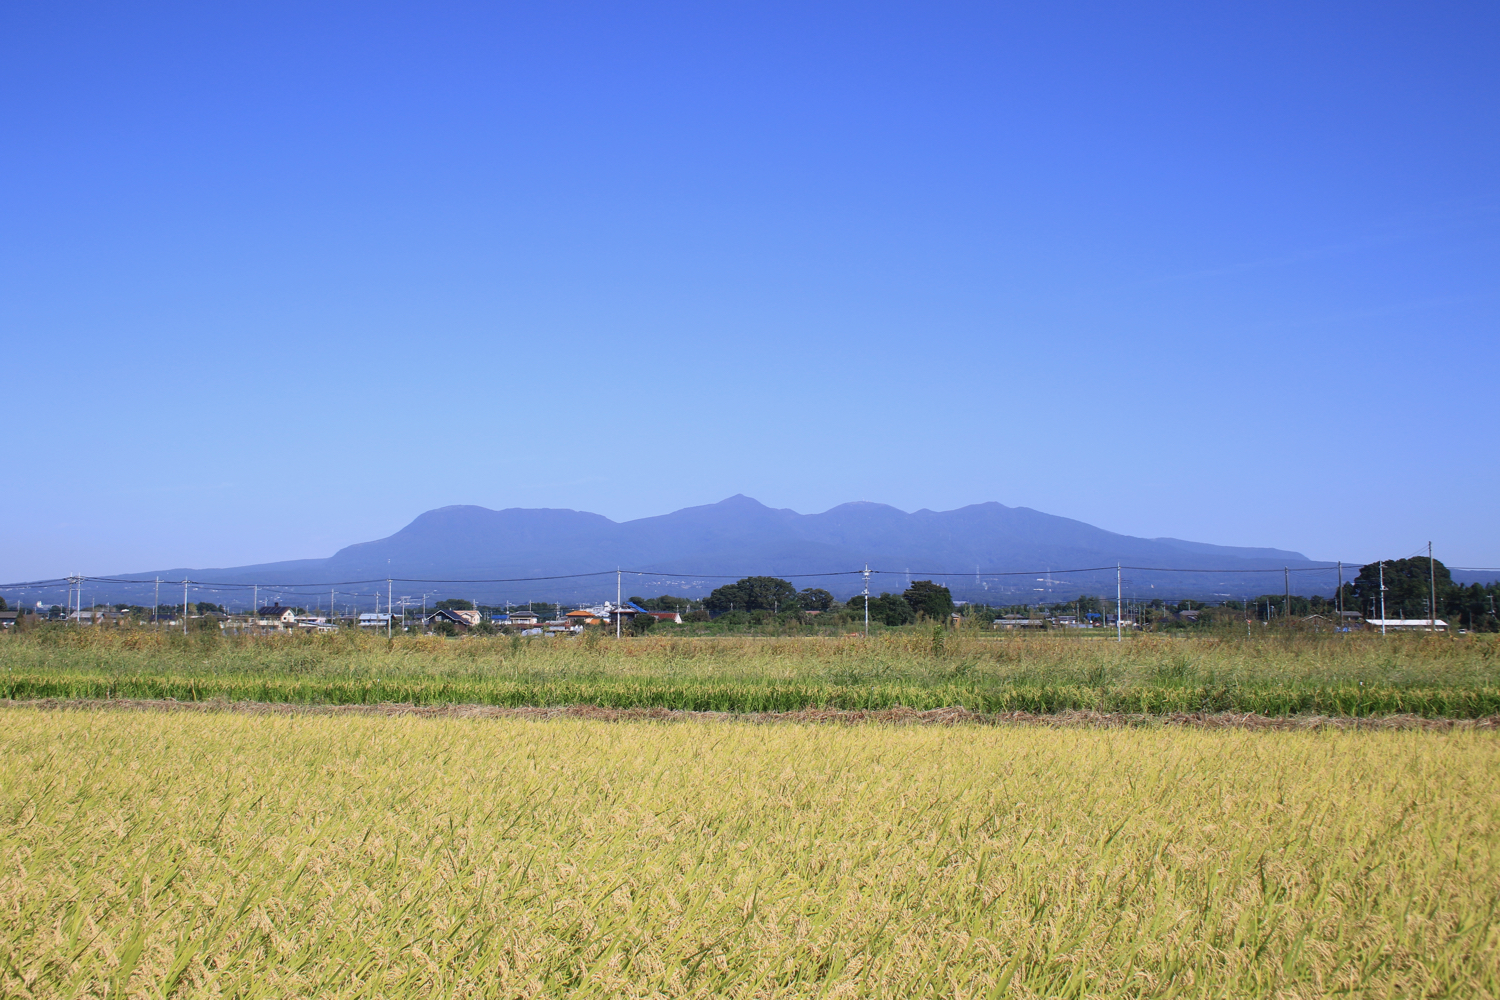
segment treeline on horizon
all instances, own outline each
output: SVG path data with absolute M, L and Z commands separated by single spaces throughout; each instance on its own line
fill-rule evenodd
M 1430 594 L 1436 590 L 1436 617 L 1473 631 L 1500 631 L 1495 599 L 1500 597 L 1500 582 L 1465 586 L 1452 580 L 1451 572 L 1441 561 L 1413 558 L 1370 564 L 1331 597 L 1265 593 L 1248 601 L 1228 599 L 1212 604 L 1201 600 L 1125 599 L 1126 610 L 1143 624 L 1184 628 L 1205 627 L 1226 621 L 1243 621 L 1247 613 L 1260 621 L 1336 614 L 1340 609 L 1371 618 L 1380 617 L 1381 585 L 1385 586 L 1385 618 L 1427 618 Z M 849 619 L 864 620 L 865 597 L 859 593 L 840 603 L 826 590 L 814 587 L 799 591 L 787 580 L 766 576 L 748 577 L 717 589 L 704 599 L 667 595 L 651 598 L 632 596 L 630 601 L 650 611 L 679 612 L 687 620 L 746 623 L 810 611 L 842 613 Z M 920 579 L 900 594 L 885 592 L 869 595 L 869 620 L 891 627 L 948 619 L 954 612 L 973 622 L 987 624 L 1005 616 L 1044 617 L 1055 615 L 1102 616 L 1116 612 L 1113 599 L 1081 593 L 1075 600 L 1001 605 L 955 602 L 948 587 Z M 1190 618 L 1180 617 L 1187 611 L 1200 613 Z
M 1137 623 L 1158 628 L 1200 628 L 1251 617 L 1262 622 L 1354 611 L 1364 618 L 1382 618 L 1380 596 L 1384 582 L 1384 617 L 1416 619 L 1435 617 L 1468 631 L 1500 631 L 1497 601 L 1500 596 L 1500 582 L 1457 584 L 1442 561 L 1418 557 L 1370 563 L 1332 596 L 1267 593 L 1246 601 L 1227 599 L 1217 601 L 1125 598 L 1126 611 Z M 665 594 L 656 597 L 632 596 L 628 600 L 648 611 L 679 613 L 685 622 L 713 623 L 720 627 L 806 622 L 812 611 L 829 621 L 864 622 L 866 605 L 863 593 L 840 602 L 825 588 L 796 588 L 790 581 L 770 576 L 751 576 L 719 587 L 703 598 Z M 969 624 L 988 624 L 1005 616 L 1040 617 L 1067 615 L 1104 617 L 1116 612 L 1113 598 L 1085 593 L 1072 600 L 1005 604 L 955 602 L 949 588 L 929 580 L 916 580 L 902 593 L 881 592 L 868 595 L 869 621 L 889 628 L 948 619 L 957 612 Z M 492 605 L 451 597 L 401 612 L 407 620 L 429 609 L 477 610 L 488 613 L 522 609 L 522 604 Z M 155 608 L 120 603 L 94 606 L 145 619 L 152 615 L 176 615 L 182 611 L 181 603 L 164 603 Z M 221 604 L 200 601 L 189 604 L 190 614 L 201 616 L 228 614 Z M 526 602 L 526 610 L 564 610 L 586 605 Z M 658 625 L 654 618 L 632 623 L 637 635 Z M 65 617 L 68 609 L 53 605 L 49 617 Z M 10 610 L 4 599 L 0 598 L 0 611 Z M 1436 611 L 1428 610 L 1435 591 Z

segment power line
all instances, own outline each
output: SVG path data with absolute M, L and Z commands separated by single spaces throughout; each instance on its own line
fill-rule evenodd
M 386 582 L 459 585 L 580 580 L 616 574 L 625 574 L 661 580 L 673 579 L 690 580 L 738 579 L 766 573 L 707 574 L 678 571 L 621 570 L 506 578 L 404 578 L 386 577 L 362 580 L 310 582 L 266 582 L 204 581 L 187 578 L 180 582 L 214 592 L 234 592 L 262 588 L 285 591 L 296 596 L 314 596 L 302 591 L 344 586 L 365 586 Z M 1336 565 L 1289 568 L 1208 568 L 1127 566 L 1118 564 L 1114 567 L 1105 566 L 1053 569 L 979 571 L 971 574 L 967 571 L 924 571 L 861 569 L 779 575 L 783 579 L 802 579 L 859 576 L 863 574 L 930 577 L 1013 577 L 1105 573 L 1112 569 L 1142 572 L 1183 574 L 1252 574 L 1281 572 L 1334 573 Z M 44 590 L 89 582 L 128 586 L 154 585 L 155 579 L 76 576 L 0 585 L 0 590 Z M 1462 568 L 1466 571 L 1486 571 Z
M 1216 569 L 1149 567 L 1120 565 L 1116 567 L 1105 566 L 1070 569 L 1057 569 L 1018 571 L 991 571 L 972 574 L 966 571 L 910 571 L 873 570 L 869 572 L 889 575 L 941 577 L 966 577 L 972 575 L 981 577 L 1008 576 L 1029 576 L 1105 572 L 1112 569 L 1132 570 L 1146 572 L 1235 574 L 1290 572 L 1335 572 L 1337 567 L 1332 564 L 1325 567 L 1301 567 L 1295 568 L 1277 567 L 1258 569 Z
M 205 581 L 185 579 L 180 582 L 214 593 L 229 593 L 260 588 L 284 591 L 288 596 L 311 597 L 324 588 L 400 583 L 463 585 L 584 580 L 618 574 L 664 581 L 673 580 L 685 583 L 692 580 L 734 580 L 767 573 L 700 573 L 677 570 L 630 570 L 621 569 L 565 574 L 555 574 L 505 578 L 379 578 L 323 582 Z M 1282 573 L 1336 573 L 1340 568 L 1333 564 L 1324 566 L 1243 568 L 1131 566 L 1118 564 L 1114 567 L 1103 566 L 1051 569 L 974 571 L 973 578 L 1029 577 L 1105 573 L 1112 569 L 1164 574 L 1243 575 Z M 77 576 L 0 584 L 0 591 L 80 588 L 85 582 L 124 586 L 156 585 L 156 578 L 138 579 L 114 577 Z M 783 579 L 806 579 L 857 576 L 864 574 L 939 578 L 970 577 L 969 571 L 926 571 L 854 569 L 779 575 Z M 1497 568 L 1473 567 L 1449 567 L 1460 572 L 1500 572 Z M 1362 565 L 1350 564 L 1350 570 L 1362 569 Z

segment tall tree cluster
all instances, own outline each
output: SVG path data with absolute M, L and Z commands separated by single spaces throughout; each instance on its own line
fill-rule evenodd
M 1478 631 L 1500 631 L 1500 619 L 1496 615 L 1496 602 L 1500 595 L 1500 584 L 1492 583 L 1487 586 L 1476 583 L 1466 586 L 1454 581 L 1450 570 L 1440 561 L 1419 557 L 1383 561 L 1366 565 L 1352 584 L 1346 584 L 1345 606 L 1371 617 L 1380 614 L 1381 576 L 1384 580 L 1386 618 L 1425 618 L 1431 615 L 1449 622 L 1453 626 Z M 1434 580 L 1436 593 L 1436 609 L 1430 613 L 1428 608 Z
M 748 577 L 716 589 L 704 600 L 703 607 L 712 612 L 723 613 L 733 611 L 828 611 L 837 602 L 829 591 L 819 588 L 809 588 L 798 592 L 792 583 L 779 578 L 759 576 Z M 946 620 L 955 607 L 949 588 L 926 581 L 916 581 L 902 594 L 883 593 L 870 599 L 870 620 L 893 626 L 913 623 L 919 619 Z M 862 616 L 864 608 L 863 597 L 852 597 L 846 606 L 851 613 Z

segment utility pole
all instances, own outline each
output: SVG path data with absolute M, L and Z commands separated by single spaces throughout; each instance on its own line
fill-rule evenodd
M 1343 608 L 1342 597 L 1342 562 L 1338 561 L 1338 586 L 1336 592 L 1336 609 L 1339 615 L 1339 627 L 1342 628 L 1344 623 L 1342 617 Z
M 159 595 L 160 587 L 160 580 L 158 575 L 155 579 L 154 603 L 152 616 L 153 628 L 159 631 L 160 625 L 160 599 Z
M 1435 564 L 1432 549 L 1432 542 L 1428 541 L 1430 584 L 1429 615 L 1429 631 L 1435 634 L 1436 609 L 1435 596 Z
M 1116 607 L 1117 629 L 1117 642 L 1122 642 L 1122 588 L 1121 565 L 1117 561 L 1117 598 Z
M 184 589 L 183 612 L 183 633 L 186 637 L 188 633 L 188 620 L 189 616 L 188 603 L 188 580 L 184 579 L 183 583 Z
M 1384 637 L 1386 633 L 1386 622 L 1385 589 L 1383 581 L 1383 559 L 1379 564 L 1380 615 L 1381 623 L 1381 633 Z
M 1290 618 L 1289 570 L 1290 569 L 1284 566 L 1284 603 L 1283 610 L 1284 626 L 1289 626 Z
M 388 640 L 393 636 L 391 619 L 392 603 L 391 599 L 392 591 L 392 581 L 388 576 L 388 601 L 387 608 L 388 630 Z
M 868 639 L 869 631 L 869 584 L 870 570 L 867 563 L 863 571 L 864 587 L 863 591 L 864 603 L 864 634 L 866 639 Z
M 617 598 L 614 612 L 617 634 L 617 639 L 621 638 L 622 618 L 620 607 L 622 590 L 621 575 L 621 571 L 617 566 Z M 530 602 L 528 602 L 528 611 L 530 607 Z

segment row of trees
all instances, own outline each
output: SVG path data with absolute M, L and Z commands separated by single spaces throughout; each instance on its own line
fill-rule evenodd
M 1432 614 L 1454 627 L 1477 631 L 1500 631 L 1500 583 L 1463 585 L 1455 582 L 1445 564 L 1420 557 L 1369 564 L 1334 597 L 1266 594 L 1245 603 L 1229 600 L 1218 603 L 1204 621 L 1246 611 L 1263 620 L 1319 614 L 1330 617 L 1338 607 L 1372 618 L 1379 614 L 1383 572 L 1386 617 L 1425 618 Z M 650 611 L 678 611 L 697 621 L 728 613 L 843 612 L 856 621 L 864 618 L 865 599 L 858 594 L 841 604 L 823 588 L 797 589 L 790 581 L 770 576 L 751 576 L 717 588 L 705 599 L 663 595 L 654 598 L 632 597 L 630 601 Z M 893 627 L 922 620 L 944 620 L 956 610 L 949 588 L 921 579 L 899 594 L 885 592 L 869 597 L 869 620 Z M 1083 594 L 1075 601 L 1005 607 L 967 605 L 965 615 L 984 624 L 1005 614 L 1112 614 L 1114 601 Z M 1135 609 L 1150 608 L 1144 617 L 1153 622 L 1208 607 L 1203 601 L 1186 600 L 1170 603 L 1155 599 Z M 474 602 L 453 597 L 431 605 L 435 609 L 471 610 Z M 152 612 L 148 608 L 117 603 L 111 607 L 144 618 Z M 221 605 L 197 601 L 196 614 L 225 613 Z M 181 604 L 161 604 L 155 612 L 169 616 L 180 612 Z M 50 617 L 66 617 L 68 608 L 53 606 Z M 1429 603 L 1435 579 L 1436 609 L 1429 612 Z M 0 610 L 10 609 L 0 597 Z
M 117 612 L 137 619 L 146 620 L 153 614 L 161 616 L 174 616 L 180 613 L 183 607 L 181 603 L 164 603 L 157 606 L 154 611 L 151 607 L 123 603 L 95 604 L 83 611 L 94 611 L 107 610 Z M 200 601 L 189 605 L 190 613 L 198 615 L 228 613 L 222 605 L 210 602 Z M 54 605 L 49 608 L 47 618 L 66 618 L 74 609 L 60 605 Z M 8 610 L 4 600 L 0 598 L 0 611 Z
M 1462 585 L 1452 579 L 1451 571 L 1440 561 L 1418 557 L 1378 562 L 1363 566 L 1359 575 L 1331 597 L 1276 594 L 1264 594 L 1250 601 L 1250 611 L 1260 620 L 1289 617 L 1328 616 L 1340 609 L 1369 618 L 1381 617 L 1382 577 L 1384 586 L 1384 617 L 1391 618 L 1422 619 L 1433 617 L 1446 621 L 1449 626 L 1474 631 L 1500 631 L 1500 618 L 1496 615 L 1500 583 Z
M 1446 620 L 1451 625 L 1477 631 L 1500 631 L 1500 620 L 1496 616 L 1496 599 L 1500 597 L 1500 583 L 1463 585 L 1454 581 L 1450 571 L 1441 561 L 1418 558 L 1388 560 L 1364 566 L 1352 584 L 1345 584 L 1344 607 L 1373 617 L 1380 612 L 1381 581 L 1383 576 L 1386 617 L 1425 618 L 1431 616 Z M 1429 610 L 1429 606 L 1435 596 L 1435 609 Z
M 1245 602 L 1231 600 L 1219 602 L 1205 621 L 1231 613 L 1250 613 L 1261 619 L 1333 614 L 1339 607 L 1373 618 L 1379 611 L 1380 581 L 1383 566 L 1387 617 L 1427 618 L 1430 587 L 1429 561 L 1420 557 L 1366 565 L 1354 580 L 1344 584 L 1343 592 L 1332 597 L 1291 595 L 1267 594 Z M 631 598 L 646 609 L 690 611 L 700 608 L 718 615 L 731 612 L 844 611 L 858 620 L 864 617 L 864 597 L 857 594 L 841 605 L 828 591 L 816 587 L 798 591 L 790 581 L 770 576 L 754 576 L 717 588 L 702 602 L 683 597 Z M 1437 616 L 1457 627 L 1482 631 L 1500 631 L 1500 618 L 1495 613 L 1500 583 L 1464 585 L 1453 582 L 1450 570 L 1437 560 L 1430 567 L 1436 582 Z M 950 590 L 929 580 L 916 581 L 902 594 L 884 592 L 869 599 L 870 620 L 892 626 L 910 624 L 920 619 L 945 620 L 955 609 Z M 1042 608 L 969 606 L 964 613 L 986 621 L 1011 613 L 1113 614 L 1113 602 L 1082 594 L 1076 601 L 1055 603 Z M 1161 619 L 1211 607 L 1203 601 L 1183 600 L 1174 603 L 1152 600 L 1146 618 Z
M 829 591 L 821 588 L 807 588 L 799 591 L 788 581 L 770 576 L 755 576 L 716 588 L 702 603 L 707 611 L 719 614 L 741 611 L 746 612 L 827 611 L 844 610 L 859 618 L 864 616 L 865 596 L 856 594 L 841 606 Z M 948 588 L 926 580 L 913 582 L 903 594 L 882 593 L 869 599 L 870 620 L 893 626 L 912 623 L 920 619 L 945 620 L 956 608 Z

